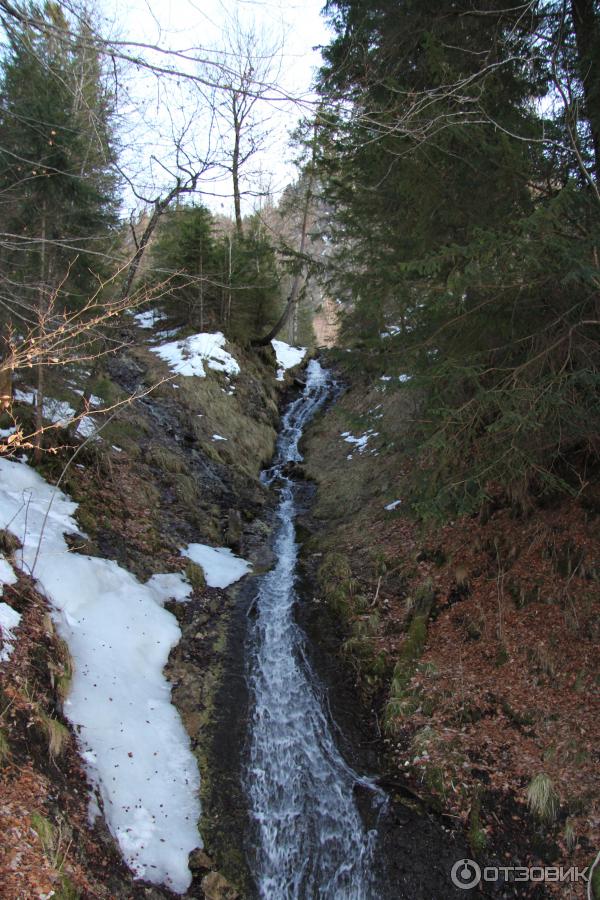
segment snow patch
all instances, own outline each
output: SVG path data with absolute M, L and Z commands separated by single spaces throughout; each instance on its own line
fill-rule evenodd
M 42 406 L 43 418 L 52 423 L 66 427 L 76 418 L 76 412 L 67 401 L 62 401 L 51 398 L 44 398 Z M 84 416 L 79 421 L 76 431 L 80 436 L 88 437 L 94 434 L 98 428 L 92 417 Z M 14 399 L 19 402 L 33 404 L 36 400 L 36 390 L 29 391 L 15 390 Z M 104 402 L 102 398 L 92 394 L 89 399 L 90 406 L 96 407 L 101 406 Z M 83 395 L 82 389 L 78 389 L 74 392 Z
M 0 601 L 0 662 L 4 662 L 9 660 L 13 650 L 15 641 L 14 632 L 21 619 L 21 615 L 6 603 Z
M 18 625 L 21 619 L 21 615 L 6 603 L 0 601 L 0 662 L 5 662 L 10 658 L 14 645 L 14 630 Z M 4 556 L 0 555 L 0 596 L 2 596 L 4 584 L 13 584 L 18 580 L 12 567 Z
M 181 328 L 174 328 L 172 329 L 162 330 L 155 333 L 154 338 L 161 340 L 167 340 L 172 338 L 176 336 L 179 332 Z
M 104 401 L 101 397 L 91 394 L 88 399 L 89 405 L 94 407 L 103 405 Z M 72 388 L 74 393 L 78 394 L 80 396 L 84 396 L 84 390 L 80 388 Z
M 25 391 L 20 389 L 15 389 L 13 392 L 13 398 L 15 402 L 33 404 L 36 398 L 36 390 L 29 391 Z
M 76 434 L 85 438 L 91 437 L 96 434 L 97 428 L 97 424 L 91 416 L 85 416 L 80 419 L 76 430 Z
M 43 399 L 42 408 L 42 412 L 43 418 L 49 421 L 53 424 L 58 424 L 65 427 L 71 422 L 75 415 L 75 411 L 68 402 L 47 397 Z M 24 391 L 18 389 L 14 391 L 14 399 L 18 402 L 32 404 L 36 402 L 37 393 L 35 390 L 29 391 Z
M 212 435 L 212 438 L 213 442 L 221 441 L 225 441 L 229 440 L 227 438 L 215 433 L 215 434 Z
M 156 309 L 151 309 L 134 314 L 133 318 L 139 328 L 146 329 L 152 329 L 157 322 L 165 320 L 167 318 L 164 312 Z
M 71 693 L 65 703 L 65 712 L 76 729 L 90 780 L 102 798 L 106 821 L 133 873 L 154 883 L 164 883 L 177 892 L 184 893 L 192 879 L 187 865 L 189 852 L 201 844 L 196 825 L 201 811 L 198 798 L 199 775 L 188 737 L 170 698 L 170 686 L 162 673 L 170 652 L 181 636 L 175 617 L 161 606 L 170 596 L 183 601 L 192 591 L 182 575 L 157 575 L 144 585 L 114 561 L 70 553 L 63 534 L 79 531 L 73 515 L 77 505 L 27 466 L 0 458 L 0 528 L 8 528 L 24 544 L 16 558 L 25 572 L 32 573 L 53 607 L 53 618 L 75 661 Z
M 237 581 L 252 570 L 251 563 L 237 556 L 228 548 L 216 548 L 206 545 L 193 543 L 180 552 L 184 555 L 203 568 L 208 587 L 225 588 Z
M 397 500 L 393 501 L 384 506 L 384 510 L 391 511 L 395 509 L 402 503 L 402 502 L 401 498 Z
M 44 398 L 42 405 L 43 417 L 54 424 L 58 424 L 65 427 L 71 422 L 75 415 L 75 411 L 68 402 L 57 400 L 50 398 Z
M 355 445 L 355 449 L 362 454 L 367 448 L 368 442 L 371 437 L 376 437 L 379 433 L 374 431 L 373 429 L 370 429 L 360 436 L 355 436 L 348 432 L 343 432 L 340 436 L 348 443 Z M 346 458 L 351 459 L 353 454 L 351 452 Z
M 167 598 L 180 602 L 185 602 L 190 599 L 191 587 L 182 573 L 165 573 L 163 574 L 155 574 L 147 581 L 145 586 L 153 592 L 155 601 L 161 607 Z
M 12 567 L 3 555 L 0 554 L 0 597 L 3 593 L 3 585 L 16 583 L 17 577 Z
M 233 376 L 240 374 L 240 367 L 232 355 L 224 349 L 226 339 L 220 331 L 215 333 L 199 333 L 178 341 L 169 342 L 149 349 L 166 362 L 174 373 L 186 376 L 206 377 L 205 364 L 211 369 Z
M 271 343 L 275 351 L 278 367 L 276 378 L 280 381 L 284 381 L 285 371 L 298 365 L 304 358 L 307 352 L 307 348 L 291 346 L 285 342 L 273 339 Z

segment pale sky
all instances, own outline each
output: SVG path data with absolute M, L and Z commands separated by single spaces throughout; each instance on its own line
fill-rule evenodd
M 267 136 L 263 151 L 250 163 L 254 173 L 246 188 L 258 192 L 267 186 L 277 196 L 294 177 L 293 152 L 287 145 L 287 136 L 315 99 L 310 85 L 321 58 L 315 47 L 328 42 L 328 29 L 320 13 L 324 0 L 285 3 L 278 0 L 160 0 L 101 0 L 109 29 L 121 39 L 156 45 L 162 49 L 189 51 L 198 48 L 217 50 L 222 46 L 224 26 L 237 15 L 245 27 L 252 23 L 258 31 L 267 31 L 270 43 L 281 47 L 276 80 L 280 93 L 295 99 L 264 103 L 260 113 Z M 170 178 L 151 157 L 168 160 L 172 133 L 187 123 L 189 147 L 195 147 L 201 156 L 208 134 L 207 104 L 193 87 L 170 80 L 159 84 L 153 76 L 131 69 L 126 73 L 121 105 L 126 111 L 121 127 L 124 147 L 134 143 L 135 149 L 124 157 L 138 184 L 145 183 L 150 193 L 150 183 Z M 202 199 L 215 211 L 231 214 L 233 209 L 229 180 L 214 181 L 207 178 L 203 185 L 207 193 Z M 259 201 L 249 196 L 244 204 L 246 213 Z M 127 93 L 136 101 L 132 104 L 126 104 Z M 180 66 L 191 71 L 195 68 L 184 62 Z M 169 64 L 170 60 L 160 57 L 161 64 Z

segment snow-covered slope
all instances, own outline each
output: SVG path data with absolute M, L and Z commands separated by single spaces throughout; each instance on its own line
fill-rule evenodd
M 225 349 L 226 339 L 220 331 L 214 333 L 198 333 L 182 340 L 173 341 L 151 348 L 152 352 L 156 354 L 166 362 L 174 373 L 186 376 L 206 377 L 205 366 L 230 376 L 240 374 L 240 367 L 232 355 Z
M 188 853 L 201 844 L 196 824 L 200 815 L 198 769 L 180 718 L 170 701 L 170 687 L 162 672 L 172 647 L 179 641 L 180 631 L 174 616 L 161 607 L 166 598 L 184 600 L 192 589 L 180 574 L 156 575 L 144 585 L 114 561 L 70 553 L 63 534 L 79 530 L 73 516 L 77 505 L 26 465 L 0 458 L 0 527 L 9 529 L 24 545 L 16 554 L 16 563 L 35 578 L 52 605 L 55 622 L 75 661 L 71 692 L 65 704 L 65 713 L 76 728 L 90 779 L 98 789 L 109 826 L 129 867 L 139 876 L 156 883 L 165 883 L 175 891 L 184 892 L 192 879 L 188 867 Z
M 307 350 L 303 347 L 295 347 L 290 345 L 283 341 L 275 339 L 271 342 L 276 355 L 278 365 L 277 380 L 283 381 L 285 375 L 285 371 L 300 364 L 306 355 Z
M 225 588 L 237 581 L 252 570 L 250 563 L 234 554 L 229 548 L 215 548 L 205 544 L 192 543 L 181 553 L 202 567 L 208 587 Z

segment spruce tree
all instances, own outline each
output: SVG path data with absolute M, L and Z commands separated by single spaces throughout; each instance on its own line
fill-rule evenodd
M 38 29 L 23 22 L 10 26 L 0 76 L 0 194 L 2 198 L 5 235 L 0 262 L 0 271 L 4 284 L 4 322 L 17 318 L 35 340 L 60 326 L 62 314 L 86 303 L 115 264 L 104 255 L 116 238 L 117 209 L 116 184 L 112 167 L 114 154 L 110 98 L 102 86 L 100 55 L 94 44 L 92 25 L 84 14 L 76 28 L 68 22 L 59 4 L 49 2 L 42 8 L 31 6 L 27 10 L 48 27 Z M 42 424 L 44 366 L 38 368 L 36 427 L 39 440 Z
M 539 492 L 576 489 L 578 472 L 597 455 L 599 354 L 595 308 L 598 279 L 599 202 L 587 162 L 593 155 L 594 68 L 585 69 L 588 85 L 582 77 L 573 18 L 553 4 L 530 4 L 526 14 L 497 2 L 379 2 L 352 0 L 327 5 L 336 35 L 326 51 L 320 86 L 325 109 L 321 127 L 320 169 L 327 200 L 335 210 L 330 235 L 334 250 L 330 278 L 341 296 L 351 301 L 345 329 L 382 355 L 382 365 L 410 373 L 421 398 L 420 425 L 414 431 L 421 464 L 415 484 L 415 503 L 425 513 L 475 510 L 490 493 L 501 492 L 523 505 Z M 559 98 L 564 82 L 570 85 L 574 104 L 557 104 L 554 116 L 538 100 Z M 576 120 L 578 94 L 587 102 L 588 123 Z M 388 324 L 399 326 L 396 338 L 380 339 Z
M 94 46 L 91 25 L 84 20 L 75 35 L 58 4 L 46 4 L 45 8 L 32 10 L 54 27 L 42 33 L 25 25 L 11 30 L 1 75 L 0 136 L 0 177 L 6 230 L 13 235 L 4 255 L 4 266 L 8 266 L 12 278 L 23 285 L 21 299 L 26 301 L 36 289 L 49 296 L 61 285 L 62 302 L 73 303 L 97 287 L 97 279 L 113 267 L 102 257 L 116 231 L 116 183 L 113 171 L 114 154 L 110 98 L 102 87 L 100 57 Z
M 198 330 L 224 329 L 228 335 L 243 342 L 253 339 L 274 322 L 278 308 L 279 294 L 279 278 L 274 250 L 256 216 L 248 217 L 242 234 L 230 223 L 216 223 L 208 209 L 200 204 L 181 205 L 167 214 L 160 227 L 157 239 L 152 251 L 152 271 L 148 278 L 155 283 L 169 279 L 169 298 L 166 305 L 170 313 L 182 323 Z

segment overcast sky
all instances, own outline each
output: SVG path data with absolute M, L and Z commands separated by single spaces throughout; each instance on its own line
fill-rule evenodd
M 245 26 L 251 24 L 268 34 L 271 43 L 280 47 L 277 82 L 282 93 L 301 101 L 315 100 L 310 90 L 315 71 L 320 63 L 320 52 L 312 48 L 328 42 L 328 30 L 320 12 L 324 0 L 285 3 L 271 0 L 157 0 L 103 0 L 108 29 L 123 39 L 157 45 L 164 49 L 186 51 L 195 48 L 218 49 L 223 43 L 223 33 L 228 23 L 237 15 Z M 128 90 L 136 104 L 126 104 L 124 91 L 121 100 L 125 113 L 121 128 L 124 145 L 135 144 L 135 151 L 127 158 L 130 169 L 143 184 L 145 176 L 148 183 L 161 177 L 160 168 L 151 160 L 152 156 L 168 158 L 172 119 L 177 126 L 188 119 L 193 109 L 193 141 L 199 149 L 206 139 L 207 121 L 202 99 L 187 85 L 178 85 L 173 82 L 158 85 L 156 79 L 130 69 L 126 77 Z M 252 170 L 262 170 L 262 175 L 254 175 L 246 186 L 251 193 L 268 185 L 276 197 L 294 176 L 293 153 L 287 146 L 287 137 L 302 113 L 303 107 L 289 100 L 263 107 L 261 115 L 267 122 L 268 137 L 259 159 L 253 161 Z M 213 210 L 231 214 L 233 208 L 228 180 L 212 181 L 207 177 L 203 199 Z M 245 205 L 246 212 L 258 201 L 249 195 Z

